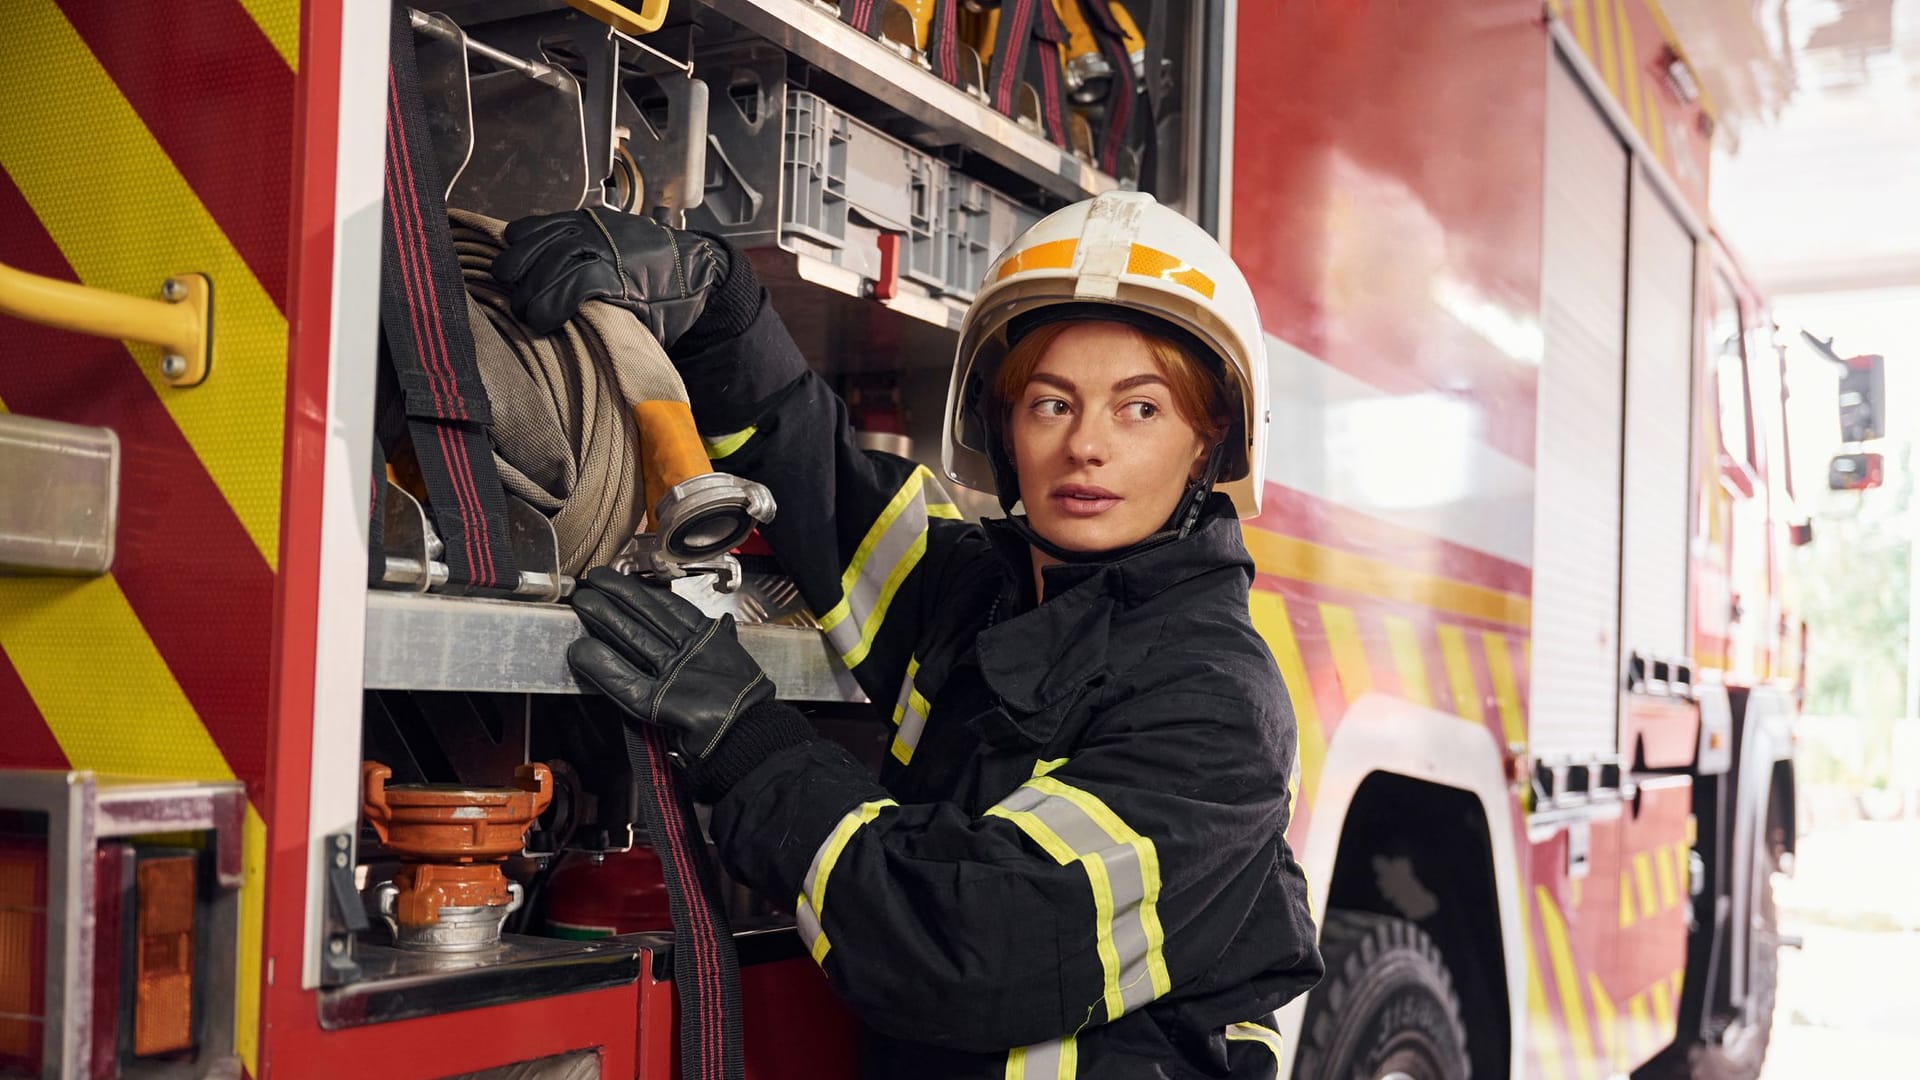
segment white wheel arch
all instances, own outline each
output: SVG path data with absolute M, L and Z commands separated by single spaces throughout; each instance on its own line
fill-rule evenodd
M 1360 785 L 1372 774 L 1384 773 L 1465 791 L 1477 799 L 1487 820 L 1498 901 L 1507 994 L 1511 1076 L 1523 1076 L 1526 973 L 1522 892 L 1514 801 L 1505 775 L 1502 749 L 1489 728 L 1442 712 L 1376 693 L 1355 700 L 1343 717 L 1326 751 L 1305 844 L 1299 856 L 1307 879 L 1312 910 L 1317 923 L 1324 917 L 1330 884 L 1345 822 Z M 1303 995 L 1278 1012 L 1277 1023 L 1287 1049 L 1286 1074 L 1291 1074 L 1307 1001 Z

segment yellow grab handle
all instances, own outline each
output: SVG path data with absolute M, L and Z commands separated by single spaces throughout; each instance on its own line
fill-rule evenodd
M 0 264 L 0 312 L 35 323 L 95 336 L 133 341 L 158 346 L 163 350 L 162 377 L 176 388 L 196 385 L 206 378 L 210 363 L 211 331 L 211 284 L 202 274 L 179 274 L 165 281 L 162 299 L 146 299 L 38 275 Z
M 636 12 L 626 5 L 608 0 L 567 0 L 570 6 L 588 16 L 619 31 L 633 35 L 646 34 L 658 29 L 663 23 L 667 12 L 668 0 L 643 0 L 640 11 Z

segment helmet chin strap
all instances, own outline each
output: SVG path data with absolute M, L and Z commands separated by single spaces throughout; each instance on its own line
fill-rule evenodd
M 1008 515 L 1009 524 L 1035 548 L 1064 564 L 1089 564 L 1115 562 L 1174 541 L 1186 538 L 1197 525 L 1224 460 L 1224 443 L 1212 447 L 1200 477 L 1189 482 L 1184 494 L 1167 521 L 1159 530 L 1132 544 L 1119 548 L 1094 552 L 1076 552 L 1063 548 L 1040 535 L 1025 515 Z

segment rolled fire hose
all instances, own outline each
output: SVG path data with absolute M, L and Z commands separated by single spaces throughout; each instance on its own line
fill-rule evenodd
M 494 414 L 495 454 L 504 487 L 551 517 L 558 538 L 561 572 L 577 576 L 590 567 L 629 560 L 631 569 L 670 575 L 720 557 L 773 515 L 773 499 L 763 486 L 712 470 L 691 413 L 684 383 L 658 342 L 630 312 L 610 304 L 592 301 L 554 335 L 537 335 L 512 315 L 508 290 L 493 279 L 490 267 L 503 245 L 504 222 L 461 210 L 452 210 L 452 236 L 467 289 L 478 364 Z

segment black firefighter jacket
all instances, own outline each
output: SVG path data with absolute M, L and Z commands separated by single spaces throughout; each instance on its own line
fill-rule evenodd
M 715 465 L 768 485 L 779 505 L 765 536 L 892 731 L 891 753 L 878 780 L 839 746 L 821 739 L 770 757 L 715 806 L 712 833 L 734 877 L 793 905 L 802 940 L 865 1025 L 864 1070 L 871 1078 L 1272 1078 L 1280 1047 L 1272 1012 L 1313 985 L 1322 972 L 1302 874 L 1284 838 L 1297 730 L 1276 664 L 1247 614 L 1252 565 L 1228 500 L 1218 495 L 1193 535 L 1112 564 L 1049 568 L 1043 604 L 1033 605 L 1028 546 L 1003 526 L 965 524 L 927 468 L 855 446 L 842 402 L 806 365 L 765 298 L 743 334 L 679 360 Z

